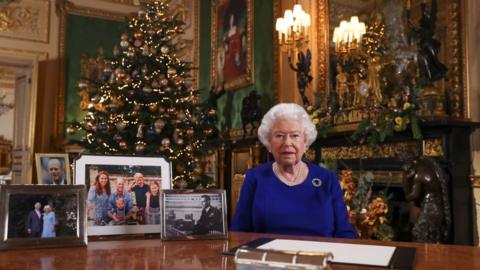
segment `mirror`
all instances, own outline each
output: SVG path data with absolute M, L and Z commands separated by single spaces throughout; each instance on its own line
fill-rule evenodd
M 415 95 L 419 96 L 420 114 L 426 116 L 450 116 L 456 118 L 467 118 L 466 95 L 463 82 L 464 76 L 462 38 L 462 4 L 460 0 L 407 0 L 403 1 L 393 0 L 321 0 L 318 4 L 318 65 L 319 91 L 318 106 L 327 110 L 332 110 L 337 115 L 332 121 L 336 126 L 360 121 L 369 117 L 372 108 L 389 107 L 389 102 L 401 95 Z M 355 39 L 355 34 L 337 34 L 334 28 L 341 28 L 342 21 L 351 22 L 352 18 L 357 25 L 353 29 L 358 29 L 359 24 L 364 23 L 366 31 L 360 39 Z

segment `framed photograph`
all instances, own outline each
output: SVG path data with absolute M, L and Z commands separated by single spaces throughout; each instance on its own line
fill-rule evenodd
M 160 233 L 160 194 L 161 190 L 172 188 L 172 174 L 171 163 L 162 157 L 122 156 L 96 155 L 81 155 L 74 163 L 75 172 L 74 183 L 79 184 L 85 184 L 87 192 L 87 225 L 88 235 L 114 235 L 148 233 Z
M 207 155 L 203 156 L 201 160 L 201 164 L 203 171 L 204 175 L 205 175 L 213 179 L 213 183 L 214 182 L 216 187 L 221 187 L 219 186 L 218 171 L 218 152 L 215 150 L 208 150 L 208 151 Z
M 162 214 L 162 225 L 161 238 L 165 240 L 186 239 L 225 239 L 227 236 L 226 207 L 225 190 L 164 190 L 161 192 Z
M 37 184 L 62 185 L 71 184 L 70 171 L 70 166 L 68 154 L 58 153 L 36 153 L 35 156 L 36 161 L 37 177 Z
M 212 50 L 211 59 L 211 79 L 212 85 L 217 86 L 224 85 L 225 90 L 232 90 L 244 87 L 253 84 L 254 67 L 253 62 L 253 0 L 214 0 L 212 3 L 211 46 Z
M 0 225 L 0 249 L 37 248 L 69 246 L 83 246 L 87 244 L 86 229 L 85 206 L 85 185 L 0 185 L 0 219 L 4 221 Z

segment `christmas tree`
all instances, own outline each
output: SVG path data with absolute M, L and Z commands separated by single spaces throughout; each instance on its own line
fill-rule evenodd
M 174 38 L 183 32 L 183 22 L 175 16 L 169 15 L 168 1 L 156 1 L 152 3 L 143 3 L 137 17 L 129 19 L 127 31 L 120 38 L 119 46 L 114 47 L 112 60 L 97 56 L 97 76 L 83 77 L 78 84 L 79 93 L 89 94 L 83 107 L 86 112 L 83 122 L 71 123 L 67 129 L 68 133 L 84 132 L 82 139 L 73 143 L 81 144 L 89 153 L 114 154 L 161 155 L 173 161 L 174 186 L 194 188 L 211 186 L 210 179 L 203 178 L 200 163 L 200 158 L 204 152 L 203 145 L 206 137 L 199 121 L 206 116 L 202 114 L 199 104 L 198 90 L 194 89 L 187 83 L 188 73 L 192 68 L 190 64 L 176 57 Z

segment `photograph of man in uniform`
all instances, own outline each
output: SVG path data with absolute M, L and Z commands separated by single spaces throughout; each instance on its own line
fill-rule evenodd
M 209 195 L 202 195 L 202 207 L 203 207 L 201 215 L 199 219 L 196 223 L 193 230 L 193 234 L 217 234 L 215 233 L 222 234 L 222 215 L 221 210 L 214 207 L 210 203 L 211 199 Z

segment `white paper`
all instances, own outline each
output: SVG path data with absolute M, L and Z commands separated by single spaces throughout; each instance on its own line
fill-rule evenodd
M 378 266 L 387 267 L 392 257 L 396 247 L 372 245 L 354 244 L 333 243 L 327 242 L 308 241 L 292 240 L 276 239 L 258 247 L 258 249 L 266 249 L 271 250 L 296 252 L 300 251 L 305 252 L 331 252 L 334 257 L 332 262 L 337 263 L 343 263 L 365 265 Z

